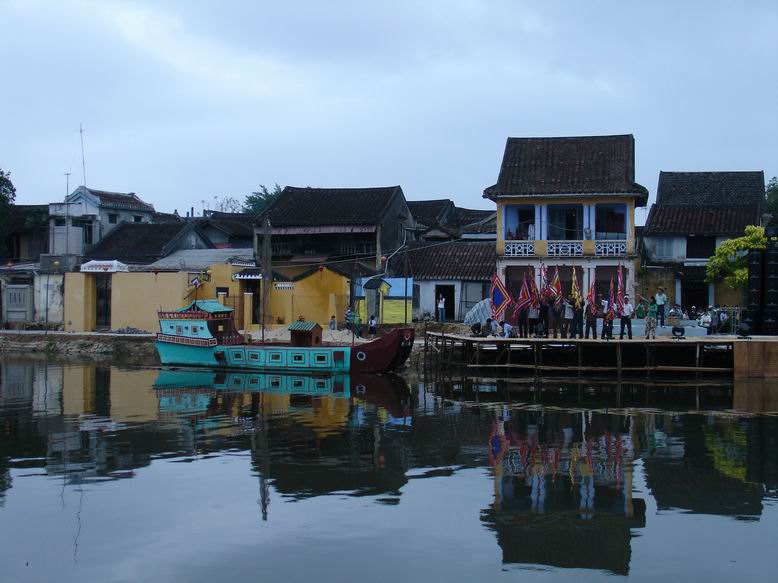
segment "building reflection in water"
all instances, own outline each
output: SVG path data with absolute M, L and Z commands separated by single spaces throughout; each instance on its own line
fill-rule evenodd
M 481 521 L 495 535 L 504 563 L 597 569 L 623 575 L 629 572 L 633 537 L 648 527 L 645 497 L 651 496 L 659 509 L 760 520 L 765 497 L 775 498 L 778 491 L 778 417 L 754 414 L 778 409 L 778 388 L 768 383 L 721 384 L 705 394 L 693 387 L 653 389 L 652 409 L 625 409 L 628 404 L 647 397 L 636 385 L 551 381 L 514 391 L 504 383 L 472 382 L 411 392 L 403 379 L 391 375 L 314 377 L 198 372 L 171 373 L 103 367 L 0 360 L 0 506 L 14 484 L 11 477 L 35 467 L 63 480 L 63 486 L 132 478 L 142 468 L 164 459 L 187 460 L 243 452 L 258 479 L 257 502 L 262 519 L 272 518 L 271 504 L 331 494 L 371 497 L 380 504 L 400 504 L 410 480 L 435 478 L 445 488 L 448 475 L 470 468 L 490 468 L 494 501 L 481 511 Z M 638 498 L 633 496 L 636 473 L 648 490 Z

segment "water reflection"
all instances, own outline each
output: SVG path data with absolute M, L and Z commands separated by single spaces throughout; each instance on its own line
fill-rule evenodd
M 766 383 L 652 386 L 649 396 L 645 385 L 555 378 L 529 382 L 474 379 L 430 387 L 390 375 L 310 377 L 198 371 L 161 371 L 0 359 L 0 531 L 14 531 L 1 506 L 14 499 L 37 505 L 38 480 L 56 480 L 64 504 L 66 491 L 78 496 L 79 538 L 84 492 L 101 491 L 118 508 L 134 497 L 126 486 L 144 469 L 157 468 L 180 497 L 182 509 L 200 502 L 188 493 L 199 462 L 240 457 L 248 462 L 242 473 L 256 480 L 255 497 L 236 502 L 259 523 L 282 530 L 284 523 L 273 520 L 284 503 L 324 501 L 331 510 L 351 499 L 366 501 L 358 510 L 371 524 L 366 532 L 342 532 L 344 539 L 369 534 L 399 516 L 416 523 L 446 522 L 446 515 L 434 514 L 432 501 L 463 488 L 458 476 L 477 494 L 465 509 L 482 527 L 464 526 L 458 535 L 472 544 L 488 535 L 503 564 L 588 569 L 623 575 L 631 573 L 641 538 L 662 524 L 663 515 L 719 516 L 745 524 L 763 521 L 778 492 L 778 416 L 755 414 L 778 410 L 776 386 Z M 218 473 L 197 477 L 216 488 L 226 488 Z M 456 580 L 456 564 L 464 560 L 441 547 Z M 227 536 L 230 524 L 213 525 L 213 537 Z M 58 516 L 45 514 L 41 528 L 55 528 Z M 405 503 L 419 509 L 410 518 L 400 510 Z M 431 491 L 414 486 L 420 479 L 433 486 Z M 110 554 L 93 560 L 112 561 Z

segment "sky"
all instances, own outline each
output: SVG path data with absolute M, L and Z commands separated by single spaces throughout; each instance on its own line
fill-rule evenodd
M 489 208 L 494 204 L 482 198 L 483 189 L 496 182 L 506 137 L 634 134 L 636 141 L 636 178 L 654 197 L 659 171 L 765 170 L 766 179 L 778 174 L 778 6 L 776 0 L 529 1 L 519 0 L 265 1 L 159 0 L 0 0 L 0 169 L 11 172 L 19 204 L 46 203 L 64 198 L 68 171 L 71 191 L 83 181 L 78 127 L 83 123 L 87 186 L 137 194 L 163 211 L 213 208 L 224 195 L 242 199 L 261 184 L 324 187 L 402 186 L 407 199 L 449 198 L 462 207 Z

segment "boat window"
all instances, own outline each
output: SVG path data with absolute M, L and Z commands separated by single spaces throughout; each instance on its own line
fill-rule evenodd
M 281 353 L 270 353 L 270 361 L 273 362 L 280 362 L 281 360 Z
M 304 358 L 302 354 L 293 354 L 293 362 L 298 363 L 303 362 L 304 360 Z
M 259 380 L 257 377 L 252 377 L 249 379 L 249 383 L 253 385 L 254 385 L 258 384 Z
M 281 379 L 278 377 L 272 377 L 270 383 L 272 388 L 280 388 L 281 384 Z
M 259 360 L 259 353 L 253 352 L 251 353 L 249 353 L 249 358 L 252 360 Z
M 242 383 L 242 379 L 240 377 L 236 377 L 234 382 L 235 382 L 236 385 L 241 385 Z
M 192 333 L 195 334 L 199 332 L 199 326 L 194 326 L 193 324 L 192 329 Z
M 242 354 L 239 352 L 233 352 L 232 354 L 234 359 L 238 360 L 241 359 L 242 359 Z
M 317 389 L 325 389 L 326 387 L 326 381 L 320 379 L 315 381 L 316 384 L 315 385 Z
M 179 325 L 180 326 L 176 326 L 176 334 L 183 334 L 183 327 Z
M 293 379 L 293 387 L 296 388 L 303 388 L 304 384 L 303 380 L 301 379 Z
M 326 354 L 317 354 L 316 353 L 315 358 L 316 363 L 325 363 L 327 362 L 327 358 Z

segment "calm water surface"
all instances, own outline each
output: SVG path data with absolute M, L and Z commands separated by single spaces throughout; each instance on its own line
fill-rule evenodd
M 486 381 L 434 386 L 390 376 L 311 378 L 132 369 L 0 359 L 0 581 L 392 581 L 695 581 L 778 581 L 778 415 L 778 392 L 772 387 L 745 385 L 655 390 L 588 381 L 574 384 L 546 380 L 541 391 Z

